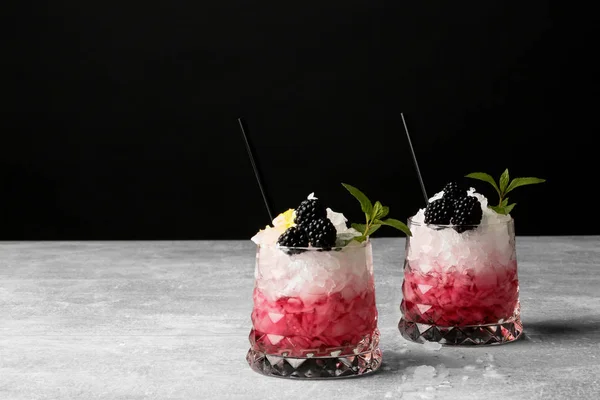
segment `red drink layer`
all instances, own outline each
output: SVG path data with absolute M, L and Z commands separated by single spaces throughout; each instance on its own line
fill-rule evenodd
M 439 263 L 428 264 L 424 273 L 416 259 L 406 264 L 403 287 L 403 298 L 401 307 L 404 318 L 408 321 L 446 327 L 455 326 L 494 324 L 511 319 L 517 306 L 519 290 L 516 261 L 512 260 L 507 264 L 488 264 L 477 265 L 473 263 L 472 268 L 443 267 Z
M 340 355 L 353 354 L 354 349 L 363 347 L 367 348 L 377 327 L 377 313 L 374 288 L 370 284 L 368 289 L 361 291 L 351 298 L 346 298 L 339 292 L 315 296 L 281 297 L 272 301 L 256 287 L 253 294 L 254 306 L 252 314 L 253 328 L 250 334 L 250 339 L 253 349 L 272 355 L 286 355 L 290 357 L 323 356 Z

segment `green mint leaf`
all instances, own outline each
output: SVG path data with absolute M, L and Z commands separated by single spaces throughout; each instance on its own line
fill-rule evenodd
M 381 213 L 383 208 L 382 204 L 378 201 L 376 201 L 373 207 L 370 217 L 370 221 L 374 221 L 374 220 L 379 218 L 379 216 Z
M 367 239 L 366 236 L 362 235 L 363 236 L 359 236 L 352 239 L 360 243 L 364 242 Z
M 517 203 L 513 203 L 509 205 L 508 204 L 505 208 L 504 206 L 505 214 L 506 215 L 508 215 L 512 210 L 516 204 Z
M 389 207 L 387 206 L 383 206 L 380 215 L 379 214 L 378 219 L 386 217 L 389 213 Z
M 336 247 L 344 247 L 350 243 L 353 239 L 347 240 L 340 240 L 339 237 L 336 241 Z
M 384 206 L 378 201 L 376 201 L 373 207 L 373 211 L 372 212 L 369 220 L 372 221 L 383 218 L 389 214 L 389 207 L 385 206 Z
M 366 225 L 364 224 L 357 223 L 353 223 L 351 224 L 352 228 L 353 228 L 362 234 L 364 234 L 366 230 Z
M 382 225 L 380 224 L 375 223 L 371 225 L 365 235 L 366 237 L 370 236 L 379 229 Z
M 412 236 L 412 234 L 410 230 L 407 225 L 406 225 L 402 222 L 396 219 L 391 218 L 387 218 L 389 219 L 379 221 L 375 221 L 384 225 L 390 226 L 401 231 L 406 235 L 408 236 Z
M 499 195 L 501 194 L 500 190 L 497 185 L 493 178 L 493 177 L 488 174 L 480 172 L 477 172 L 466 175 L 466 177 L 483 181 L 490 183 L 492 185 Z
M 501 193 L 505 193 L 506 190 L 509 183 L 509 172 L 508 167 L 502 174 L 499 181 L 499 186 Z
M 510 198 L 507 197 L 503 199 L 501 205 L 502 207 L 506 207 L 508 203 L 508 199 Z
M 514 178 L 508 186 L 505 193 L 507 193 L 520 186 L 536 184 L 545 182 L 545 179 L 543 179 L 532 177 L 524 177 L 522 178 Z
M 342 184 L 350 193 L 353 196 L 358 200 L 361 206 L 362 211 L 368 216 L 370 216 L 373 210 L 373 206 L 371 202 L 363 192 L 356 188 L 348 184 L 342 183 Z
M 488 206 L 489 208 L 493 210 L 497 213 L 499 214 L 506 215 L 505 207 L 499 206 Z

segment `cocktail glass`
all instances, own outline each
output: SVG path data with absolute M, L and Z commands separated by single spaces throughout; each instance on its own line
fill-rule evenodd
M 252 369 L 264 375 L 302 379 L 313 378 L 321 379 L 359 376 L 373 372 L 380 367 L 382 356 L 379 346 L 378 315 L 376 307 L 371 243 L 367 241 L 362 243 L 354 242 L 346 246 L 325 251 L 317 248 L 289 248 L 259 245 L 257 249 L 252 318 L 253 327 L 249 337 L 251 347 L 247 354 L 247 360 Z
M 438 342 L 445 345 L 491 345 L 512 342 L 521 336 L 523 328 L 520 318 L 519 289 L 515 243 L 514 220 L 508 216 L 504 221 L 478 226 L 463 226 L 460 233 L 450 225 L 427 225 L 408 220 L 413 236 L 407 238 L 404 265 L 403 299 L 401 305 L 402 316 L 398 327 L 403 337 L 416 342 Z

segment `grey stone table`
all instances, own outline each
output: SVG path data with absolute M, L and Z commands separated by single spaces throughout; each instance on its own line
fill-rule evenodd
M 397 331 L 402 277 L 403 239 L 374 239 L 377 296 L 384 363 L 378 373 L 364 377 L 331 381 L 297 381 L 265 377 L 252 371 L 246 364 L 253 280 L 254 248 L 252 242 L 72 242 L 0 243 L 0 400 L 67 399 L 261 399 L 537 399 L 600 399 L 600 237 L 521 237 L 517 239 L 523 320 L 526 334 L 522 340 L 508 345 L 473 348 L 434 348 L 405 341 Z

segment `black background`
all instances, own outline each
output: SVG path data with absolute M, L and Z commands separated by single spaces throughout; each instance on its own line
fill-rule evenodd
M 64 1 L 4 14 L 13 20 L 3 40 L 2 140 L 0 240 L 78 239 L 247 239 L 269 222 L 235 118 L 246 119 L 275 213 L 297 205 L 310 191 L 354 221 L 361 217 L 358 203 L 346 193 L 339 182 L 351 183 L 391 208 L 390 216 L 404 220 L 424 204 L 400 118 L 404 112 L 430 197 L 448 181 L 474 171 L 486 171 L 497 177 L 507 166 L 513 175 L 546 177 L 547 183 L 517 189 L 510 198 L 518 203 L 513 213 L 519 235 L 598 234 L 598 216 L 589 188 L 597 185 L 597 152 L 592 144 L 597 134 L 597 18 L 590 10 L 547 2 L 419 2 L 373 1 L 276 2 L 235 1 L 210 2 L 146 2 L 142 4 Z M 474 183 L 486 196 L 494 195 L 484 184 Z M 377 236 L 398 235 L 393 229 L 381 229 Z

